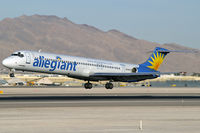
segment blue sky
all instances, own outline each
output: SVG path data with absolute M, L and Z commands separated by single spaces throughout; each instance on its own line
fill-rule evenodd
M 7 17 L 17 17 L 23 15 L 31 15 L 35 14 L 46 15 L 55 15 L 61 17 L 66 17 L 72 21 L 78 24 L 88 24 L 96 27 L 102 30 L 106 31 L 112 29 L 116 29 L 123 32 L 128 34 L 137 38 L 159 43 L 175 43 L 190 47 L 196 48 L 200 49 L 200 0 L 31 0 L 33 1 L 27 0 L 8 0 L 4 1 L 0 0 L 0 20 L 1 20 Z

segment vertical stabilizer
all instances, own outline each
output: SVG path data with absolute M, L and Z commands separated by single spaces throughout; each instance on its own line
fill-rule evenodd
M 171 52 L 170 51 L 166 49 L 158 47 L 156 47 L 154 51 L 147 61 L 142 64 L 139 65 L 138 72 L 157 72 L 160 66 L 164 60 L 167 54 Z

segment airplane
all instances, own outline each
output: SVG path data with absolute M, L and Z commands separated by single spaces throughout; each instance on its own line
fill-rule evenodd
M 109 81 L 105 85 L 105 89 L 113 89 L 113 82 L 136 82 L 148 79 L 153 79 L 159 77 L 162 73 L 158 71 L 159 68 L 168 53 L 173 52 L 179 52 L 181 51 L 170 50 L 160 47 L 156 47 L 153 52 L 151 56 L 149 57 L 147 61 L 141 64 L 131 64 L 127 63 L 117 62 L 88 58 L 72 56 L 65 55 L 61 55 L 49 53 L 32 51 L 18 51 L 13 53 L 2 61 L 2 65 L 10 69 L 10 77 L 14 77 L 15 70 L 20 71 L 26 71 L 53 74 L 65 75 L 69 77 L 87 81 L 84 85 L 85 89 L 91 89 L 94 85 L 89 81 Z

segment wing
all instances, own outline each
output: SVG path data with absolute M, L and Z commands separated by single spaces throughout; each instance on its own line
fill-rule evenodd
M 160 72 L 149 72 L 147 73 L 95 73 L 90 75 L 90 78 L 102 79 L 107 80 L 117 81 L 124 82 L 135 82 L 143 80 L 156 78 L 160 76 Z

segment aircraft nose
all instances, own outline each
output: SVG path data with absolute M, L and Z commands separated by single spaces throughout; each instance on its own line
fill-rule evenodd
M 12 61 L 7 58 L 2 61 L 3 66 L 8 67 L 10 67 L 12 63 Z

